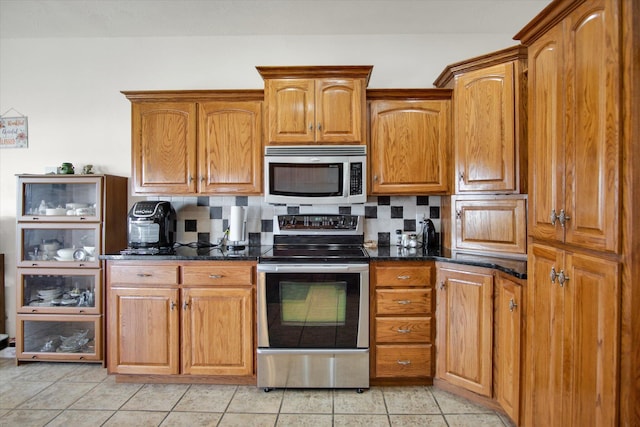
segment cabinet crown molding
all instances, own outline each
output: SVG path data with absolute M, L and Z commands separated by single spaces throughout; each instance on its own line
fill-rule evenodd
M 521 45 L 517 45 L 493 52 L 448 65 L 441 73 L 434 82 L 434 86 L 441 88 L 450 87 L 456 75 L 511 61 L 522 60 L 526 60 L 527 56 L 527 50 L 525 46 Z
M 372 65 L 350 65 L 346 66 L 255 66 L 263 79 L 312 78 L 364 78 L 367 84 L 368 84 L 373 67 Z

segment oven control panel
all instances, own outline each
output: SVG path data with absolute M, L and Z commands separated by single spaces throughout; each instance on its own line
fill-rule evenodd
M 275 224 L 280 231 L 303 231 L 308 230 L 312 231 L 325 230 L 329 232 L 338 230 L 343 231 L 352 231 L 356 232 L 361 229 L 361 217 L 356 215 L 338 214 L 297 214 L 293 215 L 278 215 L 275 219 Z

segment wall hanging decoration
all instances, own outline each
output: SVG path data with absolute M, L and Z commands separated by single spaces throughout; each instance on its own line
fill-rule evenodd
M 0 148 L 26 148 L 28 145 L 28 118 L 16 110 L 12 108 L 0 115 Z M 9 117 L 8 113 L 12 111 L 20 116 Z

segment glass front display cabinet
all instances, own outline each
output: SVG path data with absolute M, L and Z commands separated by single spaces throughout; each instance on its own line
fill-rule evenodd
M 103 347 L 103 322 L 104 280 L 100 255 L 118 253 L 127 246 L 127 208 L 128 178 L 109 175 L 18 175 L 17 180 L 18 190 L 17 213 L 17 302 L 16 361 L 87 361 L 104 362 Z

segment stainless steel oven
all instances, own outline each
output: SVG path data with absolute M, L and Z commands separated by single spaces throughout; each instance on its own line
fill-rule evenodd
M 276 218 L 277 223 L 273 249 L 260 257 L 258 268 L 258 322 L 257 385 L 267 390 L 277 387 L 302 388 L 355 388 L 360 391 L 369 387 L 369 272 L 368 255 L 362 247 L 359 218 L 348 215 L 288 216 Z

